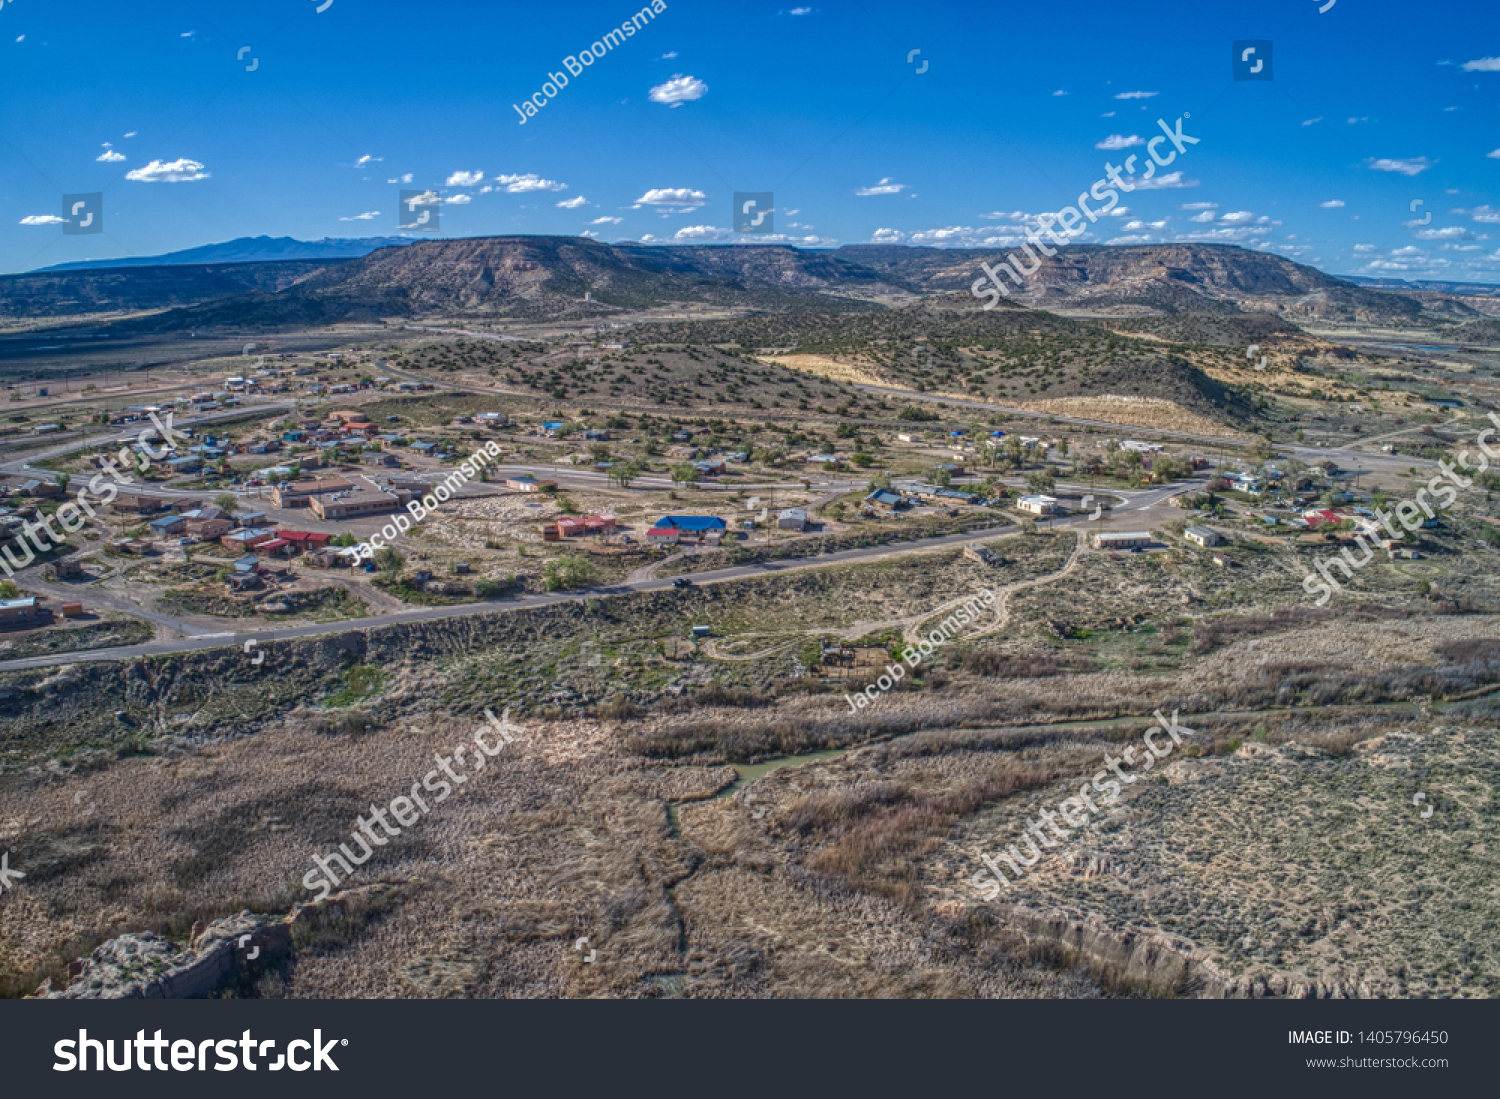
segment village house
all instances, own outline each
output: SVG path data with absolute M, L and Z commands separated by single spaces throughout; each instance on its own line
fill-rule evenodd
M 1094 545 L 1099 548 L 1116 550 L 1123 549 L 1138 549 L 1151 545 L 1154 539 L 1150 531 L 1122 531 L 1118 532 L 1100 531 L 1093 534 Z
M 801 531 L 805 530 L 807 523 L 807 511 L 802 508 L 789 508 L 781 511 L 778 516 L 777 525 L 778 529 L 787 529 Z
M 1017 509 L 1033 515 L 1042 516 L 1053 515 L 1057 510 L 1060 502 L 1058 498 L 1042 494 L 1035 494 L 1021 497 L 1015 505 Z
M 1191 526 L 1185 530 L 1183 536 L 1188 542 L 1205 548 L 1219 545 L 1223 539 L 1218 532 L 1210 528 L 1199 526 Z
M 24 597 L 0 600 L 0 628 L 28 628 L 42 625 L 50 621 L 51 615 L 49 610 L 39 605 L 36 597 Z
M 219 540 L 222 545 L 229 549 L 234 550 L 242 554 L 251 548 L 276 537 L 275 531 L 263 528 L 234 531 L 221 536 Z

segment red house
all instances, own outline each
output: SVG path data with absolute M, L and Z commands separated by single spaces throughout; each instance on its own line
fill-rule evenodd
M 646 539 L 649 544 L 676 544 L 680 539 L 682 533 L 679 529 L 671 527 L 656 527 L 647 531 Z
M 611 515 L 588 515 L 582 519 L 585 532 L 589 534 L 607 534 L 613 532 L 616 527 L 616 518 Z
M 263 557 L 283 556 L 293 544 L 281 536 L 267 541 L 258 543 L 251 547 L 254 554 Z
M 325 533 L 293 531 L 283 531 L 277 536 L 301 552 L 316 552 L 326 548 L 333 536 Z

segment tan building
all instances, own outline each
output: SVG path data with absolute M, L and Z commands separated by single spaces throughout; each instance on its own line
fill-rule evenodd
M 1149 546 L 1154 540 L 1150 531 L 1121 532 L 1101 531 L 1093 535 L 1095 547 L 1105 549 L 1135 549 Z
M 402 507 L 404 493 L 400 495 L 371 489 L 360 489 L 334 494 L 309 497 L 309 505 L 314 514 L 324 520 L 342 520 L 389 512 Z
M 271 489 L 271 499 L 274 506 L 280 508 L 307 507 L 313 497 L 354 489 L 353 484 L 344 477 L 330 477 L 292 482 L 280 482 Z
M 1219 545 L 1223 540 L 1221 535 L 1213 529 L 1200 526 L 1192 526 L 1185 530 L 1183 536 L 1188 542 L 1205 548 Z

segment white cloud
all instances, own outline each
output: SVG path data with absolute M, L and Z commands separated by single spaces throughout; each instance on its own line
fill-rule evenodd
M 340 217 L 339 220 L 343 222 L 365 220 L 371 220 L 380 215 L 378 211 L 371 211 L 349 217 Z
M 1059 97 L 1068 95 L 1067 91 L 1062 89 L 1058 89 L 1052 93 L 1052 97 Z
M 43 225 L 64 224 L 66 219 L 52 215 L 33 215 L 24 217 L 20 220 L 19 224 L 24 225 Z
M 1473 221 L 1484 223 L 1500 223 L 1500 209 L 1491 208 L 1488 204 L 1479 206 L 1467 211 L 1460 209 L 1452 211 L 1456 214 L 1467 214 Z
M 890 228 L 879 228 L 872 234 L 870 243 L 877 244 L 892 244 L 902 242 L 905 238 L 905 234 L 898 230 Z
M 383 161 L 384 157 L 377 157 L 367 154 L 358 159 L 355 166 L 362 167 L 369 163 Z
M 1159 174 L 1149 179 L 1132 180 L 1136 190 L 1176 189 L 1199 186 L 1199 180 L 1185 179 L 1181 170 L 1172 173 Z
M 1500 57 L 1489 57 L 1465 62 L 1461 67 L 1463 71 L 1470 72 L 1480 71 L 1493 72 L 1500 72 Z
M 414 178 L 412 173 L 406 173 L 397 178 L 388 179 L 388 184 L 410 184 Z
M 1368 116 L 1362 116 L 1360 117 L 1351 117 L 1347 119 L 1347 123 L 1352 125 L 1369 121 Z
M 676 74 L 666 82 L 650 89 L 649 98 L 652 102 L 667 104 L 675 108 L 687 102 L 700 99 L 708 92 L 708 85 L 695 77 Z
M 1225 224 L 1241 224 L 1248 223 L 1254 220 L 1255 216 L 1251 211 L 1234 211 L 1222 214 L 1219 219 L 1220 223 Z
M 655 60 L 670 60 L 678 57 L 678 51 L 671 51 L 664 54 Z
M 1153 238 L 1148 234 L 1139 234 L 1135 235 L 1123 236 L 1108 239 L 1105 243 L 1109 245 L 1123 245 L 1145 243 L 1151 242 Z
M 995 212 L 980 214 L 979 217 L 986 220 L 1007 220 L 1015 222 L 1025 222 L 1033 216 L 1020 211 L 1013 211 L 1008 213 L 1002 212 Z
M 137 132 L 133 131 L 122 135 L 126 138 L 131 138 L 137 135 Z
M 1146 144 L 1144 139 L 1136 135 L 1126 135 L 1112 134 L 1103 140 L 1096 143 L 1095 148 L 1105 150 L 1117 150 Z
M 1470 252 L 1483 251 L 1483 246 L 1478 244 L 1458 244 L 1446 243 L 1440 246 L 1444 250 L 1462 252 Z
M 16 43 L 24 42 L 26 36 L 23 34 L 14 39 Z
M 1342 200 L 1333 199 L 1318 204 L 1320 208 L 1330 209 L 1335 208 L 1342 208 L 1347 204 Z
M 1301 123 L 1302 126 L 1310 126 L 1322 121 L 1322 115 L 1314 118 L 1306 120 Z
M 1104 118 L 1108 118 L 1115 117 L 1117 113 L 1116 111 L 1109 111 L 1109 112 L 1102 113 L 1100 117 Z
M 173 182 L 194 181 L 208 178 L 210 173 L 206 172 L 202 163 L 186 158 L 170 162 L 153 160 L 147 166 L 130 171 L 126 176 L 127 180 L 143 182 Z
M 126 156 L 106 147 L 106 151 L 96 158 L 96 161 L 110 163 L 125 161 Z
M 1195 241 L 1249 244 L 1259 244 L 1258 238 L 1270 232 L 1270 228 L 1251 226 L 1221 226 L 1209 229 L 1194 230 L 1184 234 L 1179 234 L 1176 239 L 1180 241 Z
M 1426 157 L 1418 157 L 1409 159 L 1389 158 L 1372 158 L 1366 161 L 1368 167 L 1373 170 L 1399 173 L 1410 177 L 1414 177 L 1431 166 Z
M 593 225 L 604 224 L 618 224 L 622 223 L 624 219 L 620 217 L 602 216 L 595 219 L 589 223 Z
M 809 7 L 798 7 L 789 10 L 786 14 L 793 16 L 802 16 L 810 13 L 814 10 Z
M 1218 208 L 1218 204 L 1210 202 L 1195 202 L 1191 203 L 1180 204 L 1178 208 L 1184 210 L 1213 210 Z
M 508 193 L 522 193 L 540 191 L 560 191 L 566 188 L 566 184 L 547 179 L 529 173 L 524 175 L 508 174 L 495 177 L 495 182 L 501 184 Z
M 890 176 L 882 179 L 874 186 L 857 188 L 854 193 L 857 196 L 870 196 L 900 193 L 908 185 L 892 182 Z
M 1436 229 L 1421 229 L 1414 233 L 1415 239 L 1435 241 L 1473 240 L 1475 235 L 1469 230 L 1461 227 L 1447 227 Z M 1418 223 L 1409 222 L 1405 223 L 1409 228 Z
M 748 235 L 728 229 L 707 225 L 698 225 L 681 228 L 668 240 L 679 243 L 726 243 L 733 242 L 751 244 L 787 244 L 805 247 L 818 247 L 835 244 L 836 240 L 809 235 L 800 237 L 783 234 Z M 666 243 L 660 238 L 647 234 L 641 238 L 642 243 Z
M 1197 223 L 1210 223 L 1214 221 L 1216 216 L 1211 210 L 1206 210 L 1201 213 L 1195 215 L 1187 220 Z
M 1134 219 L 1129 222 L 1123 227 L 1124 231 L 1129 232 L 1142 231 L 1146 230 L 1159 231 L 1165 229 L 1168 223 L 1166 219 L 1150 222 L 1144 222 L 1138 219 Z
M 1159 92 L 1133 91 L 1132 92 L 1118 93 L 1114 98 L 1120 100 L 1143 99 L 1158 96 Z
M 483 179 L 483 170 L 469 171 L 458 170 L 452 173 L 445 181 L 445 186 L 452 187 L 473 187 L 479 185 Z
M 1397 249 L 1393 250 L 1387 254 L 1393 257 L 1407 257 L 1422 256 L 1428 254 L 1422 249 L 1410 245 Z
M 1485 155 L 1490 158 L 1500 159 L 1500 149 L 1496 149 Z
M 442 199 L 444 204 L 453 205 L 459 205 L 470 204 L 472 200 L 470 195 L 460 193 Z
M 637 205 L 690 206 L 702 206 L 706 201 L 706 196 L 702 191 L 686 188 L 670 188 L 666 189 L 651 189 L 635 201 Z
M 584 196 L 580 195 L 573 198 L 565 200 L 561 200 L 556 203 L 557 208 L 570 209 L 574 209 L 582 207 L 586 204 L 586 200 Z
M 1353 251 L 1357 253 L 1365 253 L 1372 252 L 1377 250 L 1376 246 L 1372 244 L 1363 243 L 1354 245 Z

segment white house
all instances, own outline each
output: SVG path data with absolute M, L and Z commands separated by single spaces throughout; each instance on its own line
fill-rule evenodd
M 1021 497 L 1016 504 L 1017 509 L 1032 514 L 1041 516 L 1054 514 L 1060 501 L 1057 498 L 1042 494 L 1034 494 Z

